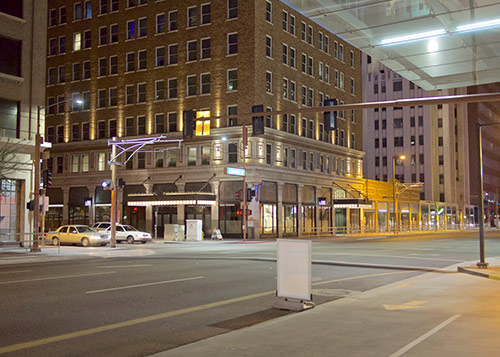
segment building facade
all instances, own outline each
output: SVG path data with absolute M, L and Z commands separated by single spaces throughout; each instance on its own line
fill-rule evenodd
M 187 218 L 202 219 L 205 236 L 218 227 L 224 236 L 242 236 L 242 208 L 237 193 L 243 189 L 242 178 L 225 174 L 227 167 L 245 168 L 247 186 L 258 191 L 249 203 L 248 236 L 297 236 L 361 224 L 360 209 L 334 208 L 333 200 L 349 196 L 349 185 L 362 187 L 362 112 L 339 112 L 337 130 L 331 133 L 324 129 L 322 113 L 300 114 L 296 110 L 321 106 L 324 100 L 335 97 L 340 103 L 361 102 L 361 56 L 359 51 L 279 1 L 175 1 L 131 0 L 74 1 L 50 0 L 48 21 L 47 104 L 51 109 L 47 114 L 46 138 L 54 144 L 45 165 L 53 174 L 53 186 L 46 190 L 51 202 L 45 225 L 52 228 L 64 223 L 90 223 L 109 220 L 110 195 L 100 187 L 102 180 L 110 178 L 108 139 L 115 137 L 129 147 L 132 140 L 162 136 L 166 142 L 146 146 L 134 154 L 132 148 L 119 157 L 118 177 L 126 183 L 118 192 L 119 220 L 161 235 L 165 224 L 183 224 Z M 252 107 L 260 104 L 267 112 L 288 111 L 284 114 L 266 116 L 264 135 L 252 134 Z M 183 112 L 193 110 L 197 113 L 193 137 L 183 137 Z M 242 147 L 243 125 L 249 130 L 248 148 Z
M 421 184 L 420 198 L 423 202 L 424 209 L 446 217 L 447 224 L 458 225 L 469 225 L 474 223 L 474 208 L 471 204 L 470 184 L 469 149 L 470 127 L 468 123 L 467 104 L 449 104 L 445 105 L 428 105 L 366 109 L 363 115 L 363 143 L 366 154 L 364 162 L 364 173 L 367 178 L 382 181 L 393 181 L 393 175 L 400 182 L 410 185 Z M 363 55 L 363 101 L 368 102 L 447 95 L 467 94 L 465 88 L 431 91 L 425 91 L 381 64 L 371 60 L 370 56 Z M 441 225 L 438 220 L 423 220 L 422 225 Z M 405 155 L 404 161 L 399 159 L 399 155 Z
M 45 102 L 45 91 L 46 23 L 47 3 L 43 1 L 25 0 L 0 1 L 0 149 L 1 153 L 0 158 L 0 240 L 22 240 L 23 234 L 32 231 L 32 213 L 26 209 L 26 203 L 33 199 L 33 164 L 35 148 L 35 137 L 38 125 L 38 106 L 43 106 Z M 44 128 L 43 117 L 40 119 L 40 132 L 43 133 Z

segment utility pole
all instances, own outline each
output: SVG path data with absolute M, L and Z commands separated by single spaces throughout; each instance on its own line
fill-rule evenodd
M 38 243 L 40 229 L 39 225 L 40 215 L 40 150 L 42 142 L 42 138 L 40 133 L 40 129 L 41 111 L 42 107 L 38 105 L 37 110 L 37 132 L 35 138 L 34 168 L 34 188 L 33 188 L 35 208 L 34 210 L 33 229 L 33 243 L 30 252 L 40 252 L 39 241 Z
M 116 161 L 110 161 L 109 163 L 111 167 L 112 180 L 111 187 L 111 242 L 110 246 L 114 248 L 116 247 L 116 223 L 117 219 L 116 214 L 117 209 L 116 208 L 116 203 L 117 198 L 116 197 L 116 165 L 117 165 Z M 111 153 L 112 160 L 116 160 L 116 144 L 112 144 L 112 155 Z M 116 137 L 113 137 L 112 141 L 116 141 Z
M 246 174 L 246 170 L 243 179 L 243 228 L 243 238 L 246 242 L 247 232 L 247 197 Z M 248 131 L 245 124 L 242 127 L 243 150 L 243 165 L 245 168 L 246 158 L 246 152 L 248 145 Z

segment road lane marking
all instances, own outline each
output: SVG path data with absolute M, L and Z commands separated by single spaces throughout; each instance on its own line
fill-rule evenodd
M 134 265 L 119 265 L 101 266 L 96 266 L 96 268 L 107 268 L 109 269 L 122 268 L 141 267 L 148 267 L 152 265 L 150 264 L 138 264 Z
M 112 288 L 98 290 L 88 291 L 85 293 L 90 294 L 104 292 L 119 290 L 134 288 L 148 286 L 164 284 L 176 282 L 186 281 L 200 279 L 204 278 L 203 276 L 200 276 L 196 277 L 186 278 L 180 279 L 176 279 L 167 281 L 163 281 L 151 283 L 140 284 L 127 286 Z
M 276 295 L 276 290 L 264 292 L 215 302 L 187 308 L 172 311 L 130 320 L 88 329 L 50 337 L 32 341 L 20 343 L 4 347 L 0 347 L 0 354 L 8 353 L 25 349 L 63 341 L 121 328 L 159 320 L 167 318 L 227 305 L 250 300 L 270 295 Z M 389 273 L 384 273 L 364 275 L 337 279 L 311 284 L 314 286 L 324 284 L 352 280 L 387 275 L 408 273 L 406 272 L 393 272 Z
M 449 318 L 434 328 L 407 345 L 402 348 L 391 355 L 388 357 L 398 357 L 402 355 L 415 346 L 426 339 L 439 331 L 454 321 L 462 315 L 458 314 Z
M 18 271 L 10 271 L 0 272 L 0 274 L 4 274 L 19 273 L 30 272 L 33 270 L 22 270 Z
M 29 282 L 42 281 L 51 280 L 62 279 L 80 277 L 99 275 L 113 274 L 118 272 L 114 271 L 110 271 L 112 272 L 107 272 L 91 273 L 74 275 L 60 276 L 43 278 L 27 279 L 12 281 L 0 282 L 0 285 Z
M 383 304 L 384 308 L 387 310 L 398 310 L 413 309 L 422 307 L 423 304 L 427 303 L 427 301 L 412 301 L 410 302 L 398 305 L 389 305 Z

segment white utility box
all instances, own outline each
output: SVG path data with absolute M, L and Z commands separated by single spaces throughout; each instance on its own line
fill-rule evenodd
M 202 232 L 202 220 L 188 219 L 186 221 L 186 240 L 191 241 L 202 241 L 203 237 Z

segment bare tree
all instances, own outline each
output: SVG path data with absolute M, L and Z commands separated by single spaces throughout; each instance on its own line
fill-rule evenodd
M 19 154 L 19 149 L 22 143 L 13 143 L 9 138 L 6 142 L 0 143 L 0 180 L 11 178 L 8 176 L 17 171 L 23 171 L 30 170 L 32 162 L 29 160 L 27 161 L 23 160 Z

